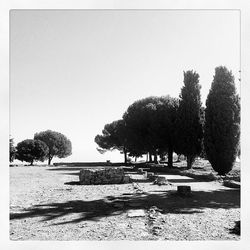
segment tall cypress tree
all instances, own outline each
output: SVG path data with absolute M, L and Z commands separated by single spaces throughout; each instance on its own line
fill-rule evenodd
M 220 66 L 215 69 L 215 73 L 211 88 L 206 101 L 204 143 L 207 157 L 215 171 L 222 175 L 228 173 L 232 168 L 237 155 L 237 151 L 239 146 L 240 130 L 240 102 L 239 97 L 236 92 L 234 81 L 234 77 L 231 72 L 225 67 Z
M 175 151 L 184 155 L 187 157 L 187 168 L 190 169 L 195 158 L 195 157 L 201 153 L 201 145 L 203 136 L 202 125 L 201 106 L 201 102 L 200 93 L 201 85 L 199 85 L 199 76 L 196 72 L 188 71 L 184 73 L 184 85 L 181 90 L 179 106 L 176 132 L 176 146 Z

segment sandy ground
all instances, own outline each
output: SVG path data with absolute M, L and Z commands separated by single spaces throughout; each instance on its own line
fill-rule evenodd
M 177 175 L 165 175 L 172 185 L 154 185 L 150 182 L 145 182 L 141 176 L 134 173 L 130 173 L 133 178 L 138 179 L 137 184 L 133 183 L 116 185 L 103 185 L 89 186 L 79 185 L 78 174 L 80 167 L 10 167 L 10 240 L 17 240 L 239 240 L 240 236 L 231 233 L 230 229 L 234 227 L 235 221 L 240 220 L 240 191 L 222 186 L 220 182 L 202 182 L 188 177 Z M 181 197 L 176 194 L 177 185 L 190 185 L 192 189 L 192 196 L 185 198 Z

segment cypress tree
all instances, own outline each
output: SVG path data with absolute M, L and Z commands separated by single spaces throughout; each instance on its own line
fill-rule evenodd
M 202 125 L 201 102 L 200 93 L 201 85 L 199 85 L 199 76 L 196 72 L 188 71 L 184 73 L 184 85 L 181 90 L 178 114 L 176 134 L 176 146 L 175 151 L 186 156 L 187 158 L 187 168 L 190 169 L 195 158 L 195 157 L 201 153 L 201 145 L 203 136 Z
M 206 101 L 205 120 L 204 143 L 206 155 L 214 170 L 220 175 L 224 175 L 229 172 L 232 168 L 237 155 L 237 151 L 239 146 L 240 130 L 240 102 L 239 97 L 236 92 L 234 81 L 234 77 L 231 72 L 226 67 L 220 66 L 215 69 L 215 73 L 211 88 Z

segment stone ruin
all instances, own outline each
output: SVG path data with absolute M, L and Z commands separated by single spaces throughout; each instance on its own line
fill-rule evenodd
M 111 167 L 113 168 L 94 168 L 88 169 L 84 168 L 80 170 L 79 176 L 80 184 L 85 185 L 89 185 L 108 184 L 117 184 L 128 183 L 130 180 L 129 176 L 126 176 L 123 168 L 115 167 Z
M 177 186 L 177 193 L 181 196 L 190 196 L 191 194 L 191 186 L 183 185 L 181 186 Z

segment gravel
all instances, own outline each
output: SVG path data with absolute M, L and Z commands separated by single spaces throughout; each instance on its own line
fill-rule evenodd
M 60 167 L 11 167 L 10 172 L 10 240 L 17 240 L 239 240 L 240 236 L 233 233 L 231 229 L 235 227 L 235 222 L 240 220 L 240 190 L 224 187 L 220 182 L 201 182 L 185 176 L 165 176 L 173 181 L 172 185 L 152 185 L 152 182 L 145 182 L 140 175 L 133 174 L 133 179 L 140 179 L 137 184 L 132 183 L 117 185 L 79 185 L 78 173 L 80 168 Z M 187 199 L 176 195 L 177 185 L 183 184 L 192 186 L 192 196 Z M 144 216 L 129 217 L 128 214 L 135 210 L 142 211 L 142 208 L 145 212 Z

